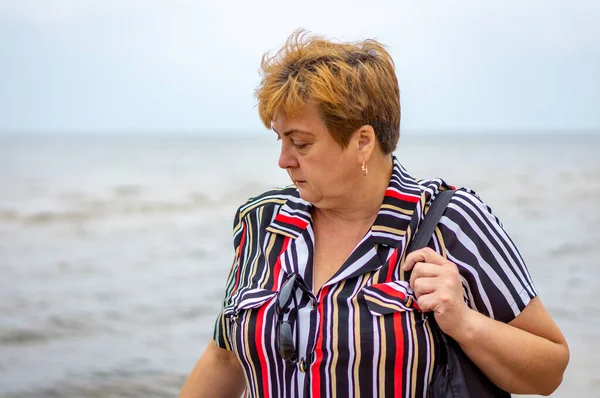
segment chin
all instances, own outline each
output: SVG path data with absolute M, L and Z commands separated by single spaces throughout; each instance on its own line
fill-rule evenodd
M 318 195 L 314 192 L 311 190 L 303 188 L 297 187 L 298 190 L 301 198 L 306 201 L 314 205 L 316 203 L 321 199 L 322 199 L 322 196 Z
M 311 193 L 306 192 L 306 190 L 298 188 L 299 193 L 301 198 L 304 200 L 312 203 L 312 198 L 310 194 Z

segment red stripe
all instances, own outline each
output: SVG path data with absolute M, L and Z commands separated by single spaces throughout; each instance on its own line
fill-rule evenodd
M 264 354 L 266 344 L 263 339 L 264 335 L 263 331 L 264 327 L 264 313 L 267 307 L 263 305 L 259 310 L 257 317 L 257 325 L 255 331 L 255 346 L 258 352 L 263 385 L 263 396 L 268 398 L 270 393 L 269 380 L 269 369 L 267 360 Z M 286 250 L 290 242 L 290 238 L 286 236 L 280 253 L 273 269 L 273 276 L 275 284 L 273 289 L 278 290 L 279 278 L 281 271 L 281 256 Z
M 401 321 L 402 315 L 399 311 L 393 314 L 393 321 L 395 336 L 395 347 L 396 351 L 394 369 L 394 391 L 393 396 L 398 397 L 403 396 L 403 391 L 402 391 L 404 382 L 403 377 L 404 363 L 403 359 L 404 355 L 404 340 L 402 323 Z
M 406 300 L 406 294 L 391 287 L 384 284 L 381 284 L 376 286 L 378 290 L 379 290 L 390 296 L 400 298 L 404 301 Z M 407 307 L 411 307 L 417 310 L 417 311 L 421 311 L 417 301 L 413 296 L 413 298 L 411 302 L 409 306 L 408 304 Z
M 419 196 L 407 195 L 388 188 L 385 195 L 388 196 L 412 203 L 416 203 L 420 201 L 420 197 Z
M 281 213 L 280 213 L 276 216 L 275 220 L 281 222 L 281 223 L 290 224 L 302 229 L 305 229 L 309 223 L 304 220 L 298 217 L 293 217 L 287 216 Z
M 234 286 L 230 296 L 237 291 L 241 270 L 241 265 L 240 267 L 241 260 L 242 250 L 244 246 L 246 238 L 246 233 L 247 227 L 246 223 L 243 223 L 243 227 L 241 240 L 239 245 L 238 247 L 238 251 L 236 254 L 236 260 L 238 267 L 236 273 L 236 277 Z M 232 264 L 232 268 L 234 265 L 236 264 Z
M 315 360 L 311 368 L 312 392 L 311 397 L 317 397 L 321 396 L 321 386 L 320 369 L 323 358 L 323 352 L 322 347 L 323 343 L 324 327 L 325 322 L 324 315 L 324 303 L 319 300 L 318 306 L 320 325 L 319 333 L 314 352 Z M 319 297 L 327 297 L 329 289 L 329 285 L 321 290 Z
M 390 258 L 388 262 L 388 273 L 386 277 L 385 282 L 389 282 L 393 281 L 392 276 L 395 268 L 398 255 L 398 248 L 396 248 L 390 257 Z
M 282 267 L 281 266 L 281 258 L 282 254 L 286 251 L 289 245 L 291 239 L 289 237 L 285 237 L 280 253 L 275 264 L 273 268 L 273 273 L 274 283 L 273 290 L 275 291 L 279 291 L 279 279 Z
M 262 388 L 263 397 L 269 398 L 270 394 L 269 383 L 269 370 L 267 361 L 264 352 L 265 346 L 263 338 L 264 321 L 263 319 L 265 310 L 268 306 L 263 305 L 260 308 L 257 315 L 257 323 L 255 331 L 255 346 L 257 350 L 259 358 L 261 372 L 262 374 L 263 390 Z
M 393 297 L 398 297 L 404 300 L 406 296 L 403 292 L 394 289 L 387 285 L 381 284 L 383 285 L 377 285 L 376 288 Z

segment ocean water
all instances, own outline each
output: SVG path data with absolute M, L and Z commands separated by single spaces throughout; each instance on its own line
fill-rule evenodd
M 288 185 L 287 175 L 277 167 L 278 145 L 271 133 L 249 135 L 88 135 L 0 136 L 0 397 L 175 397 L 187 375 L 209 341 L 232 257 L 231 226 L 235 209 L 248 198 L 271 187 Z M 490 135 L 430 134 L 404 133 L 397 153 L 405 167 L 417 178 L 442 177 L 453 185 L 473 187 L 493 209 L 523 253 L 542 300 L 567 337 L 572 357 L 563 383 L 553 397 L 600 397 L 600 135 L 515 133 Z

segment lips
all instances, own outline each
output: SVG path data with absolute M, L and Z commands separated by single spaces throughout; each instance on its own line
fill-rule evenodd
M 295 185 L 304 183 L 307 181 L 305 180 L 304 180 L 296 178 L 290 174 L 288 170 L 288 174 L 290 178 Z
M 295 178 L 291 175 L 289 175 L 290 178 L 294 184 L 303 183 L 307 181 Z

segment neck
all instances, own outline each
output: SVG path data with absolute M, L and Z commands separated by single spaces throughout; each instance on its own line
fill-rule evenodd
M 338 222 L 364 222 L 370 225 L 374 222 L 383 201 L 393 169 L 392 155 L 386 155 L 370 162 L 368 166 L 369 170 L 367 176 L 361 175 L 357 176 L 355 180 L 349 183 L 349 188 L 343 196 L 338 199 L 339 206 L 325 208 L 313 207 L 313 218 L 320 218 Z

